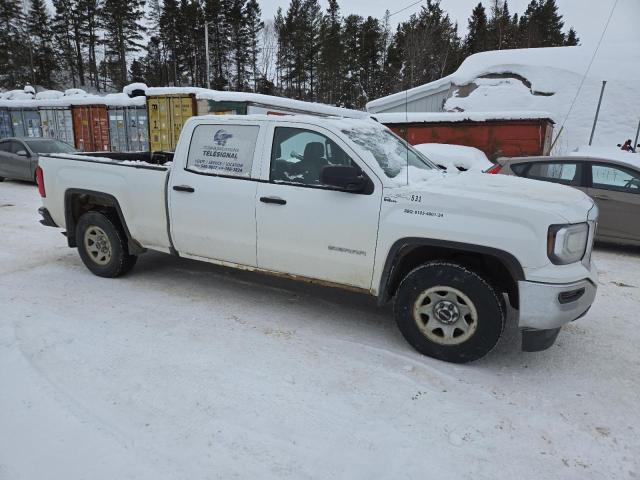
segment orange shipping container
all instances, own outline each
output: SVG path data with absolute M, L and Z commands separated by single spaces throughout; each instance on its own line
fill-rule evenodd
M 425 143 L 437 143 L 450 144 L 474 147 L 483 151 L 489 158 L 494 160 L 501 156 L 532 156 L 549 155 L 554 123 L 550 118 L 521 119 L 507 119 L 476 121 L 453 121 L 392 123 L 382 120 L 384 115 L 380 115 L 382 122 L 400 136 L 413 145 Z
M 78 150 L 86 152 L 99 151 L 109 151 L 109 126 L 107 108 L 105 105 L 71 106 L 75 141 L 75 145 Z

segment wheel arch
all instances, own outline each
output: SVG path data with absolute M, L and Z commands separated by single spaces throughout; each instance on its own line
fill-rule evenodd
M 378 304 L 385 304 L 393 297 L 401 281 L 413 268 L 430 261 L 439 260 L 456 262 L 484 276 L 503 292 L 507 293 L 510 303 L 514 308 L 518 308 L 519 303 L 518 292 L 518 281 L 524 279 L 524 272 L 520 263 L 513 255 L 508 252 L 490 247 L 451 241 L 413 237 L 408 237 L 396 241 L 389 250 L 381 276 L 378 294 Z
M 112 212 L 116 215 L 120 226 L 126 235 L 129 254 L 136 255 L 146 251 L 132 236 L 127 225 L 119 203 L 115 196 L 104 192 L 95 191 L 83 189 L 66 189 L 64 199 L 64 207 L 66 234 L 69 247 L 77 247 L 76 231 L 76 227 L 79 217 L 86 212 L 94 210 L 108 212 Z

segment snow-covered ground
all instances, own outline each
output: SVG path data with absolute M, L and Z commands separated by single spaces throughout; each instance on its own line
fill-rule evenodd
M 389 309 L 378 309 L 372 298 L 151 253 L 142 257 L 131 275 L 113 281 L 93 276 L 81 263 L 76 251 L 68 248 L 58 230 L 39 226 L 36 210 L 40 203 L 34 185 L 9 181 L 0 184 L 0 479 L 119 479 L 281 478 L 604 479 L 640 477 L 640 333 L 637 312 L 640 299 L 640 251 L 600 247 L 595 254 L 601 274 L 599 295 L 589 315 L 564 329 L 554 347 L 540 354 L 520 353 L 518 333 L 512 327 L 489 357 L 466 366 L 448 364 L 420 356 L 410 349 L 395 328 Z

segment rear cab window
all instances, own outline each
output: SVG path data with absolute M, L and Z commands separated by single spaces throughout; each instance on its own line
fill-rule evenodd
M 257 141 L 260 130 L 260 125 L 212 124 L 202 124 L 196 126 L 193 131 L 185 168 L 189 172 L 200 174 L 244 178 L 251 178 Z

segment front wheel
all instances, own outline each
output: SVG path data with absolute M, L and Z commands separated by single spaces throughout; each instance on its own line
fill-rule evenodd
M 76 228 L 76 239 L 80 256 L 86 267 L 94 274 L 102 277 L 111 278 L 120 276 L 132 269 L 138 257 L 129 254 L 126 236 L 115 219 L 100 212 L 91 211 L 81 215 Z
M 416 268 L 405 277 L 398 288 L 394 305 L 394 313 L 399 329 L 407 341 L 420 353 L 449 362 L 464 363 L 481 358 L 494 348 L 504 330 L 505 316 L 501 303 L 493 287 L 477 274 L 457 264 L 442 262 L 432 262 Z

